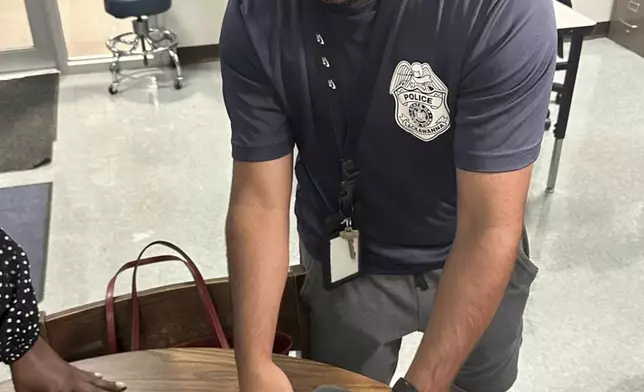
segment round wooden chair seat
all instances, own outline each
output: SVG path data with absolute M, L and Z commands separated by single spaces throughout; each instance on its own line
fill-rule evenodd
M 233 352 L 229 350 L 202 348 L 191 348 L 187 349 L 171 349 L 131 352 L 88 359 L 74 363 L 77 367 L 89 371 L 102 373 L 106 379 L 125 382 L 129 392 L 152 391 L 156 392 L 171 391 L 201 392 L 224 391 L 231 392 L 238 391 L 236 366 Z M 390 391 L 390 387 L 360 375 L 341 369 L 307 360 L 284 356 L 275 356 L 275 363 L 283 369 L 291 381 L 295 392 L 311 392 L 320 385 L 336 385 L 341 386 L 353 392 L 379 392 Z M 0 383 L 0 392 L 14 391 L 11 382 Z

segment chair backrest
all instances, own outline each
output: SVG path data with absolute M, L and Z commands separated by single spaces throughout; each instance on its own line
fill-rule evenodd
M 193 283 L 186 283 L 161 287 L 139 292 L 141 327 L 141 349 L 152 349 L 172 347 L 182 342 L 194 340 L 207 336 L 210 332 L 197 291 Z M 104 300 L 50 315 L 41 315 L 41 334 L 61 357 L 68 361 L 73 361 L 96 357 L 108 354 Z M 303 266 L 293 266 L 290 271 L 281 304 L 278 322 L 278 330 L 293 337 L 293 350 L 301 351 L 303 357 L 308 357 L 309 325 L 308 314 L 298 295 L 305 278 L 305 272 Z M 229 282 L 227 278 L 217 278 L 206 282 L 226 334 L 232 337 L 232 308 Z M 121 349 L 130 347 L 131 307 L 131 295 L 115 298 L 115 314 L 118 345 Z

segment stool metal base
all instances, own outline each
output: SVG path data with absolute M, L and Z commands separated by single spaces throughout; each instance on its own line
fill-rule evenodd
M 113 53 L 113 60 L 110 66 L 110 70 L 112 75 L 112 82 L 108 89 L 109 93 L 114 95 L 118 93 L 119 85 L 122 78 L 120 72 L 120 60 L 122 57 L 139 55 L 143 57 L 146 67 L 148 63 L 148 56 L 153 56 L 168 53 L 175 67 L 175 78 L 174 85 L 175 89 L 181 89 L 183 86 L 183 80 L 182 69 L 176 49 L 178 45 L 178 40 L 176 34 L 168 30 L 152 29 L 149 28 L 147 19 L 143 18 L 137 18 L 133 23 L 133 32 L 121 34 L 111 38 L 106 41 L 106 47 Z

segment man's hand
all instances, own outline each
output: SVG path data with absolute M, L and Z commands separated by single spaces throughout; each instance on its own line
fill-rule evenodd
M 100 375 L 83 371 L 72 366 L 59 357 L 41 337 L 27 354 L 11 365 L 12 377 L 16 392 L 99 392 L 103 391 L 112 392 L 124 391 L 127 387 L 122 383 L 103 380 Z
M 247 372 L 245 377 L 240 377 L 240 391 L 290 392 L 293 392 L 293 388 L 284 372 L 271 361 L 266 361 L 264 364 L 254 366 L 249 372 Z

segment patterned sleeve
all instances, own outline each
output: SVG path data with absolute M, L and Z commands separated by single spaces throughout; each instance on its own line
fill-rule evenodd
M 39 317 L 35 293 L 31 283 L 29 264 L 26 254 L 21 247 L 12 240 L 4 230 L 0 227 L 0 361 L 9 365 L 16 361 L 29 351 L 36 341 L 39 334 Z

